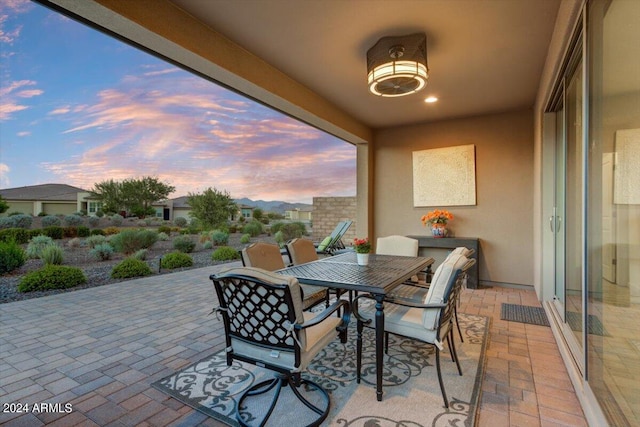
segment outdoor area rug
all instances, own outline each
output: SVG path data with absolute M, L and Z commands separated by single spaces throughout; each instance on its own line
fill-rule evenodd
M 512 304 L 502 303 L 501 310 L 501 319 L 504 320 L 522 323 L 544 326 L 550 326 L 548 319 L 544 310 L 542 307 L 527 306 Z
M 375 366 L 374 331 L 368 328 L 364 330 L 362 382 L 358 385 L 355 380 L 356 346 L 355 321 L 350 326 L 348 343 L 342 345 L 337 338 L 315 358 L 303 376 L 321 385 L 331 396 L 331 410 L 322 426 L 396 426 L 400 425 L 416 427 L 437 426 L 474 426 L 480 396 L 490 318 L 459 313 L 459 319 L 464 338 L 463 344 L 456 335 L 456 347 L 463 373 L 460 377 L 447 349 L 441 353 L 443 378 L 450 403 L 448 410 L 444 407 L 437 377 L 434 352 L 432 346 L 390 334 L 389 355 L 384 357 L 384 393 L 382 402 L 377 402 L 375 390 Z M 237 426 L 236 415 L 237 398 L 251 385 L 271 377 L 273 372 L 248 364 L 236 362 L 229 368 L 226 364 L 225 352 L 221 351 L 152 384 L 155 388 L 204 413 L 228 425 Z M 287 425 L 293 426 L 304 425 L 302 403 L 294 410 L 286 404 L 278 403 L 268 425 L 280 426 Z M 284 387 L 281 398 L 285 403 L 291 393 Z

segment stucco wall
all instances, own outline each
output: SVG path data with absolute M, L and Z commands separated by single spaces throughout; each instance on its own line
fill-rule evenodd
M 356 205 L 357 207 L 356 196 L 352 197 L 313 197 L 313 227 L 312 238 L 316 241 L 320 241 L 325 237 L 331 234 L 335 227 L 340 221 L 349 220 L 354 222 L 347 231 L 342 240 L 346 246 L 350 245 L 356 235 Z
M 480 280 L 527 285 L 533 285 L 533 196 L 533 113 L 529 110 L 378 130 L 374 139 L 374 235 L 379 236 L 394 234 L 427 234 L 428 230 L 421 225 L 420 217 L 434 207 L 413 207 L 412 151 L 474 144 L 476 159 L 476 188 L 477 204 L 473 206 L 446 206 L 455 216 L 449 227 L 458 237 L 479 237 L 481 250 Z

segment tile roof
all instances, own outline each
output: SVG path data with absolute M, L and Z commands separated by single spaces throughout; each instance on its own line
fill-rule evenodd
M 27 186 L 15 188 L 0 189 L 0 195 L 6 200 L 23 200 L 27 201 L 38 200 L 65 201 L 77 201 L 77 192 L 86 192 L 87 190 L 64 184 L 40 184 L 42 185 Z

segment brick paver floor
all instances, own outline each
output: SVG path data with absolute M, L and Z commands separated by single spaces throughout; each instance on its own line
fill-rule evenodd
M 151 383 L 224 347 L 222 323 L 209 313 L 217 303 L 209 277 L 219 266 L 138 279 L 110 285 L 0 305 L 0 402 L 4 411 L 0 414 L 0 423 L 9 426 L 155 426 L 220 426 L 217 422 L 151 387 Z M 549 328 L 499 320 L 500 302 L 538 304 L 533 291 L 502 288 L 463 291 L 461 311 L 492 316 L 491 333 L 479 419 L 479 426 L 586 426 L 584 418 Z M 15 412 L 27 404 L 28 413 Z

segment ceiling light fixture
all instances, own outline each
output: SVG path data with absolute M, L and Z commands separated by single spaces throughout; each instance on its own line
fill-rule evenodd
M 372 47 L 367 52 L 367 65 L 369 90 L 376 95 L 386 97 L 396 97 L 418 92 L 427 85 L 428 73 L 426 49 L 426 36 L 423 32 L 404 36 L 392 37 L 383 37 Z
M 427 103 L 434 103 L 438 101 L 438 98 L 434 96 L 430 96 L 424 99 L 426 100 L 423 100 Z

